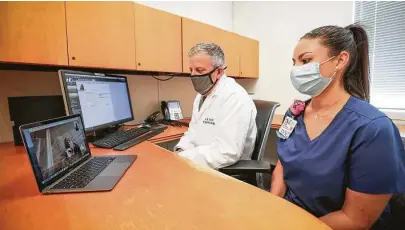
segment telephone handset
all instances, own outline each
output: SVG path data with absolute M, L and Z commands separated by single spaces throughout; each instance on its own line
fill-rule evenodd
M 161 112 L 159 111 L 157 111 L 155 112 L 150 115 L 145 119 L 145 123 L 152 124 L 157 122 L 158 119 L 159 121 L 158 117 Z
M 151 114 L 145 121 L 147 123 L 151 124 L 159 122 L 165 123 L 166 122 L 174 121 L 183 119 L 183 116 L 181 111 L 180 102 L 178 101 L 162 101 L 161 104 L 161 112 L 157 111 Z M 163 115 L 163 119 L 159 118 L 158 118 L 161 113 Z

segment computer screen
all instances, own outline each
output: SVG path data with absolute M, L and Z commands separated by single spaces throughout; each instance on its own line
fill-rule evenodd
M 78 114 L 82 114 L 84 125 L 86 132 L 122 123 L 133 120 L 133 115 L 128 87 L 127 81 L 126 77 L 120 76 L 100 76 L 90 73 L 81 73 L 65 71 L 60 71 L 61 82 L 64 93 L 64 100 L 69 115 Z
M 12 97 L 8 97 L 8 103 L 9 107 L 10 119 L 12 122 L 13 128 L 14 141 L 16 145 L 23 145 L 19 129 L 21 125 L 35 122 L 55 118 L 65 116 L 66 112 L 64 106 L 63 97 L 60 95 L 56 96 L 34 96 Z
M 37 179 L 41 185 L 45 185 L 54 178 L 57 177 L 77 163 L 90 155 L 90 151 L 86 141 L 86 138 L 80 116 L 76 116 L 72 118 L 62 118 L 55 122 L 45 123 L 24 129 L 22 129 L 22 134 L 24 137 L 26 148 L 29 154 Z

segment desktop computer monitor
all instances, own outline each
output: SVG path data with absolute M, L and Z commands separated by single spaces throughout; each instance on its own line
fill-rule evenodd
M 66 115 L 64 107 L 63 97 L 60 95 L 53 96 L 32 96 L 12 97 L 8 97 L 8 103 L 9 107 L 10 119 L 12 122 L 12 127 L 15 145 L 23 145 L 23 141 L 20 134 L 19 129 L 20 126 L 26 124 L 54 118 L 61 117 Z
M 80 72 L 76 71 L 60 70 L 59 74 L 66 111 L 68 115 L 81 114 L 84 122 L 85 131 L 89 132 L 119 124 L 133 120 L 133 114 L 131 104 L 129 91 L 126 77 L 122 76 L 113 76 L 99 75 L 92 73 Z

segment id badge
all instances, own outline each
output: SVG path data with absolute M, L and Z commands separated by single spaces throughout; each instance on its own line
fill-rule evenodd
M 288 139 L 291 134 L 295 128 L 297 121 L 288 116 L 286 116 L 283 123 L 280 128 L 277 132 L 278 137 L 282 138 L 283 139 Z

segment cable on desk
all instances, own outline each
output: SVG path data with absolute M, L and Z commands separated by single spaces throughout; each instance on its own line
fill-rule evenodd
M 159 81 L 166 81 L 170 80 L 176 76 L 174 75 L 170 75 L 170 77 L 166 79 L 161 79 L 153 75 L 152 76 L 152 77 Z

